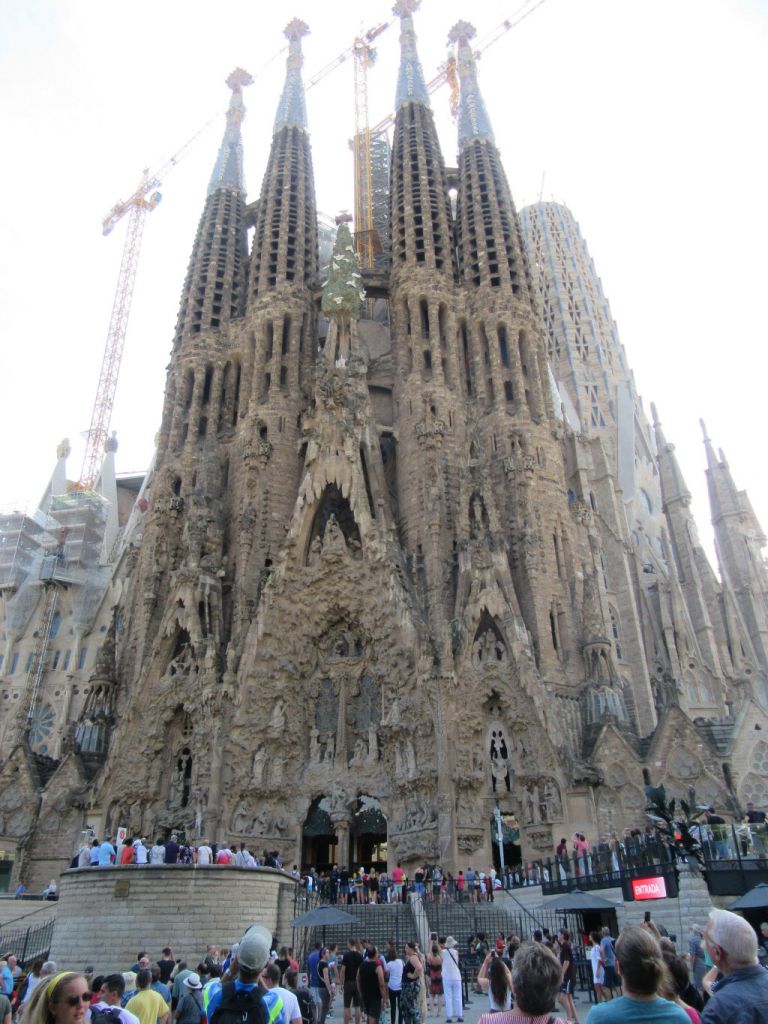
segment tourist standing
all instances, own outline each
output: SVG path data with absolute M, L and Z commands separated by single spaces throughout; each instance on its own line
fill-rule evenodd
M 402 984 L 400 998 L 400 1024 L 420 1024 L 421 1020 L 419 998 L 420 980 L 423 974 L 422 962 L 418 954 L 415 942 L 407 942 L 405 946 L 404 965 L 402 973 Z
M 402 960 L 398 958 L 394 949 L 390 948 L 385 956 L 388 979 L 388 988 L 390 1012 L 390 1024 L 398 1024 L 403 971 L 404 965 Z
M 453 936 L 448 936 L 441 951 L 442 967 L 442 980 L 445 999 L 446 1023 L 450 1024 L 455 1015 L 457 1021 L 463 1022 L 462 982 L 457 944 Z
M 429 982 L 429 990 L 431 1001 L 431 1006 L 432 1012 L 439 1017 L 442 1011 L 443 995 L 442 970 L 442 958 L 440 952 L 440 948 L 437 942 L 433 942 L 430 954 L 426 959 Z

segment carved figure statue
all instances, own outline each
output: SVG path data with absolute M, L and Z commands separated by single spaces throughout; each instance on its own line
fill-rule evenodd
M 562 802 L 557 784 L 553 781 L 549 780 L 544 785 L 543 789 L 542 808 L 543 806 L 542 820 L 551 822 L 562 817 Z
M 263 785 L 267 756 L 266 752 L 260 745 L 256 750 L 254 754 L 251 776 L 253 785 L 258 786 Z
M 332 764 L 335 758 L 335 737 L 331 734 L 326 744 L 323 760 L 324 763 Z
M 283 698 L 278 698 L 272 710 L 268 725 L 269 731 L 273 733 L 282 734 L 286 725 L 286 706 Z
M 368 752 L 365 740 L 358 738 L 355 743 L 352 757 L 349 762 L 350 767 L 354 766 L 357 767 L 365 764 Z
M 536 784 L 530 784 L 524 788 L 524 812 L 526 824 L 535 824 L 538 820 L 538 812 L 537 789 Z
M 314 725 L 310 731 L 310 763 L 315 764 L 320 763 L 321 757 L 321 753 L 319 739 L 319 731 Z
M 377 727 L 374 723 L 370 723 L 368 730 L 368 747 L 366 761 L 369 764 L 377 762 L 379 757 Z
M 400 723 L 400 705 L 397 697 L 394 697 L 386 714 L 382 720 L 382 725 L 389 726 L 398 726 Z

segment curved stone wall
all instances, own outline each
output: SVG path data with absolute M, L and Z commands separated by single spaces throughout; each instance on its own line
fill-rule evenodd
M 153 962 L 159 958 L 162 948 L 170 944 L 176 957 L 185 959 L 194 970 L 210 942 L 228 949 L 253 922 L 265 925 L 281 943 L 291 945 L 291 930 L 296 882 L 284 872 L 269 868 L 248 869 L 230 866 L 206 866 L 171 865 L 85 868 L 65 871 L 62 875 L 50 956 L 61 969 L 80 969 L 91 964 L 97 973 L 128 970 L 135 963 L 137 950 L 147 950 Z

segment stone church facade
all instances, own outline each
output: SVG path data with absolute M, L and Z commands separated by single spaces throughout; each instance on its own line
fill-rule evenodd
M 341 223 L 325 284 L 321 286 L 311 149 L 301 79 L 303 23 L 290 23 L 288 67 L 259 202 L 247 204 L 242 171 L 243 71 L 229 77 L 232 99 L 183 289 L 155 462 L 109 556 L 93 569 L 63 541 L 48 577 L 3 588 L 1 840 L 18 876 L 35 885 L 62 867 L 86 824 L 107 835 L 119 826 L 150 837 L 180 828 L 188 837 L 279 850 L 284 863 L 439 861 L 448 870 L 491 864 L 493 808 L 518 819 L 523 859 L 550 854 L 560 837 L 579 829 L 592 838 L 644 822 L 643 776 L 733 813 L 748 799 L 765 805 L 768 720 L 768 583 L 760 549 L 765 540 L 744 492 L 736 489 L 725 458 L 705 442 L 720 574 L 716 577 L 697 538 L 685 481 L 657 418 L 646 420 L 598 278 L 571 214 L 554 203 L 516 212 L 479 88 L 468 23 L 454 26 L 461 86 L 458 169 L 445 167 L 416 50 L 412 0 L 400 0 L 401 57 L 390 177 L 388 267 L 361 272 L 347 224 Z M 66 667 L 38 642 L 57 615 L 75 650 Z M 9 666 L 29 652 L 27 677 Z

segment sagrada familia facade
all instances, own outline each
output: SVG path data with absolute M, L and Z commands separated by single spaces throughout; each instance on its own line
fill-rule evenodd
M 448 870 L 492 863 L 494 808 L 519 823 L 518 857 L 541 857 L 577 828 L 591 839 L 644 822 L 644 779 L 734 815 L 747 800 L 768 803 L 768 579 L 760 550 L 766 540 L 723 455 L 704 440 L 719 572 L 716 576 L 698 540 L 685 481 L 655 411 L 649 425 L 586 245 L 568 209 L 551 202 L 516 211 L 478 84 L 469 24 L 454 26 L 461 86 L 457 169 L 444 164 L 416 48 L 413 0 L 400 0 L 401 54 L 390 170 L 386 259 L 361 272 L 350 230 L 342 221 L 322 284 L 309 131 L 301 79 L 303 22 L 290 22 L 287 72 L 260 196 L 248 204 L 242 171 L 243 71 L 230 75 L 231 104 L 182 291 L 155 460 L 133 494 L 115 484 L 109 450 L 101 484 L 112 482 L 112 499 L 65 493 L 62 449 L 36 536 L 42 559 L 3 581 L 2 604 L 0 839 L 14 875 L 34 886 L 64 867 L 87 824 L 100 836 L 122 827 L 148 837 L 181 829 L 187 837 L 278 850 L 287 864 L 439 862 Z M 114 543 L 98 546 L 112 515 Z

